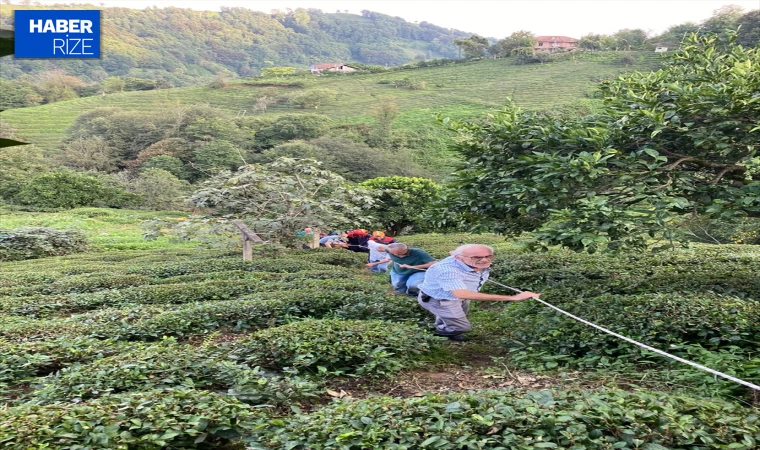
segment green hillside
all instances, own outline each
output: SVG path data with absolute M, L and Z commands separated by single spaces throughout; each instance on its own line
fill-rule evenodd
M 384 73 L 338 76 L 311 76 L 292 79 L 304 85 L 298 89 L 326 88 L 337 92 L 336 98 L 315 109 L 305 110 L 289 104 L 275 104 L 259 115 L 274 115 L 290 112 L 316 112 L 332 118 L 337 123 L 372 122 L 368 112 L 378 99 L 388 96 L 394 98 L 402 113 L 393 125 L 402 130 L 413 130 L 432 126 L 435 112 L 454 118 L 471 117 L 502 105 L 506 97 L 510 97 L 521 107 L 532 110 L 555 108 L 590 97 L 598 81 L 635 70 L 646 71 L 658 67 L 660 56 L 649 52 L 601 53 L 578 55 L 563 61 L 542 64 L 516 65 L 512 59 L 483 60 L 445 66 L 399 70 Z M 16 136 L 39 146 L 46 152 L 53 152 L 64 140 L 66 131 L 80 114 L 99 107 L 119 107 L 125 110 L 147 112 L 175 104 L 208 104 L 234 115 L 254 113 L 255 99 L 264 94 L 285 95 L 294 91 L 293 87 L 266 85 L 240 82 L 221 89 L 200 86 L 158 90 L 129 92 L 82 98 L 34 107 L 9 110 L 2 113 L 2 121 L 16 129 Z M 424 83 L 425 89 L 414 90 L 394 86 L 392 81 L 406 79 Z M 274 79 L 273 84 L 283 84 L 292 80 Z M 626 65 L 619 62 L 623 56 L 634 64 Z
M 362 15 L 328 12 L 315 9 L 301 9 L 266 13 L 239 7 L 221 7 L 221 11 L 197 11 L 175 7 L 137 9 L 100 7 L 90 4 L 54 5 L 60 9 L 100 9 L 102 13 L 102 58 L 88 61 L 8 60 L 0 68 L 0 76 L 6 80 L 60 68 L 88 82 L 97 82 L 108 76 L 130 76 L 165 80 L 176 86 L 194 84 L 219 72 L 235 76 L 256 76 L 263 67 L 290 66 L 306 69 L 313 63 L 348 62 L 382 65 L 400 65 L 416 59 L 453 58 L 457 56 L 456 39 L 469 36 L 466 32 L 436 26 L 427 22 L 410 23 L 400 18 L 363 10 Z M 13 26 L 13 9 L 50 9 L 52 6 L 8 5 L 0 10 L 0 25 Z

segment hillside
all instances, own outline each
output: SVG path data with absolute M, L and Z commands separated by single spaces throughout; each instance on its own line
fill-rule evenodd
M 278 115 L 288 112 L 316 112 L 328 116 L 336 123 L 369 123 L 374 120 L 367 114 L 379 98 L 392 97 L 398 105 L 400 113 L 393 126 L 406 131 L 434 128 L 434 114 L 440 113 L 453 118 L 473 117 L 503 104 L 506 97 L 511 97 L 518 106 L 531 110 L 554 109 L 591 97 L 598 81 L 627 72 L 652 70 L 660 63 L 659 55 L 647 52 L 599 52 L 588 54 L 569 55 L 567 60 L 543 64 L 518 65 L 511 59 L 483 60 L 437 67 L 430 67 L 362 75 L 314 76 L 280 79 L 270 82 L 259 80 L 229 84 L 225 89 L 215 89 L 205 86 L 118 93 L 63 101 L 52 104 L 6 111 L 2 113 L 2 121 L 16 129 L 16 137 L 38 145 L 47 153 L 53 153 L 66 137 L 66 131 L 79 115 L 98 107 L 113 106 L 132 111 L 150 111 L 176 104 L 207 104 L 225 111 L 234 116 L 240 114 Z M 297 89 L 306 91 L 316 88 L 325 88 L 337 92 L 336 98 L 321 105 L 316 109 L 300 109 L 290 104 L 274 104 L 264 112 L 254 113 L 255 100 L 262 95 L 285 95 L 294 92 L 292 81 L 303 85 Z M 405 79 L 424 83 L 424 89 L 413 90 L 394 86 L 393 82 Z M 620 62 L 624 58 L 633 64 L 627 65 Z
M 326 13 L 316 9 L 290 11 L 271 14 L 240 8 L 224 8 L 219 12 L 199 11 L 177 8 L 146 8 L 141 10 L 124 8 L 105 8 L 87 4 L 69 4 L 55 7 L 74 9 L 102 9 L 103 58 L 96 60 L 81 61 L 19 60 L 4 61 L 0 75 L 3 79 L 13 79 L 25 74 L 60 68 L 86 81 L 97 82 L 108 76 L 127 76 L 167 80 L 176 86 L 196 83 L 198 79 L 211 77 L 218 72 L 240 76 L 256 76 L 262 68 L 277 66 L 293 66 L 306 70 L 311 63 L 338 62 L 355 62 L 380 65 L 399 65 L 416 59 L 449 58 L 457 56 L 457 47 L 452 43 L 455 39 L 468 36 L 466 32 L 439 27 L 426 22 L 415 24 L 402 19 L 364 10 L 363 16 L 341 13 Z M 0 25 L 12 25 L 13 10 L 22 6 L 3 4 L 0 14 Z M 50 7 L 23 6 L 24 9 Z

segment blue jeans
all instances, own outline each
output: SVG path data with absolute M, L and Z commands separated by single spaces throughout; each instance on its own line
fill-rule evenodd
M 371 272 L 375 273 L 379 273 L 386 272 L 387 268 L 390 263 L 390 262 L 386 263 L 373 266 L 370 268 Z M 372 262 L 377 262 L 375 261 L 369 261 Z
M 397 274 L 394 270 L 390 272 L 392 286 L 397 292 L 416 297 L 419 291 L 419 286 L 424 280 L 425 272 L 416 272 L 404 275 Z

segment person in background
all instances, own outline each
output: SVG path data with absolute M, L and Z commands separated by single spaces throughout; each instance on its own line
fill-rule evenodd
M 425 275 L 424 280 L 419 287 L 418 303 L 435 316 L 435 335 L 445 336 L 454 341 L 462 342 L 467 340 L 462 334 L 470 331 L 472 327 L 467 317 L 470 301 L 520 301 L 541 295 L 531 292 L 523 292 L 513 296 L 479 293 L 480 290 L 489 277 L 490 269 L 494 256 L 493 247 L 477 244 L 467 244 L 457 248 L 447 257 L 430 268 Z
M 363 229 L 356 229 L 348 232 L 347 235 L 348 249 L 354 252 L 360 252 L 369 253 L 369 249 L 367 243 L 371 237 L 367 230 Z
M 397 241 L 397 240 L 392 237 L 386 235 L 385 232 L 381 231 L 373 231 L 372 234 L 371 240 L 372 240 L 381 244 L 385 244 L 385 245 L 398 242 Z
M 425 274 L 424 270 L 436 264 L 437 260 L 420 248 L 411 248 L 404 244 L 400 243 L 393 243 L 386 246 L 386 251 L 390 259 L 393 263 L 390 272 L 391 284 L 396 292 L 413 296 L 417 296 L 419 290 L 419 286 L 425 278 Z
M 376 273 L 386 272 L 387 268 L 391 261 L 386 250 L 385 252 L 387 246 L 379 243 L 373 240 L 368 241 L 369 253 L 369 261 L 365 266 L 369 268 L 371 272 Z
M 324 237 L 319 240 L 319 245 L 322 247 L 333 248 L 338 247 L 343 248 L 347 248 L 348 244 L 345 242 L 347 234 L 346 232 L 337 233 L 339 232 L 331 232 L 330 234 Z

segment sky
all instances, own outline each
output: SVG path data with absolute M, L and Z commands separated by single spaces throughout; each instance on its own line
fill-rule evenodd
M 424 21 L 447 28 L 452 28 L 488 37 L 503 38 L 516 31 L 525 30 L 538 35 L 555 35 L 579 38 L 587 33 L 610 34 L 625 28 L 641 28 L 653 34 L 663 33 L 669 26 L 690 22 L 700 22 L 710 17 L 715 10 L 727 5 L 737 5 L 748 11 L 760 8 L 760 0 L 466 0 L 238 0 L 80 0 L 75 2 L 135 8 L 139 9 L 151 6 L 164 7 L 171 6 L 201 10 L 219 10 L 219 6 L 240 7 L 266 12 L 276 9 L 316 8 L 330 14 L 339 10 L 359 14 L 363 9 L 403 18 L 409 22 Z M 41 4 L 74 3 L 74 0 L 42 0 Z

